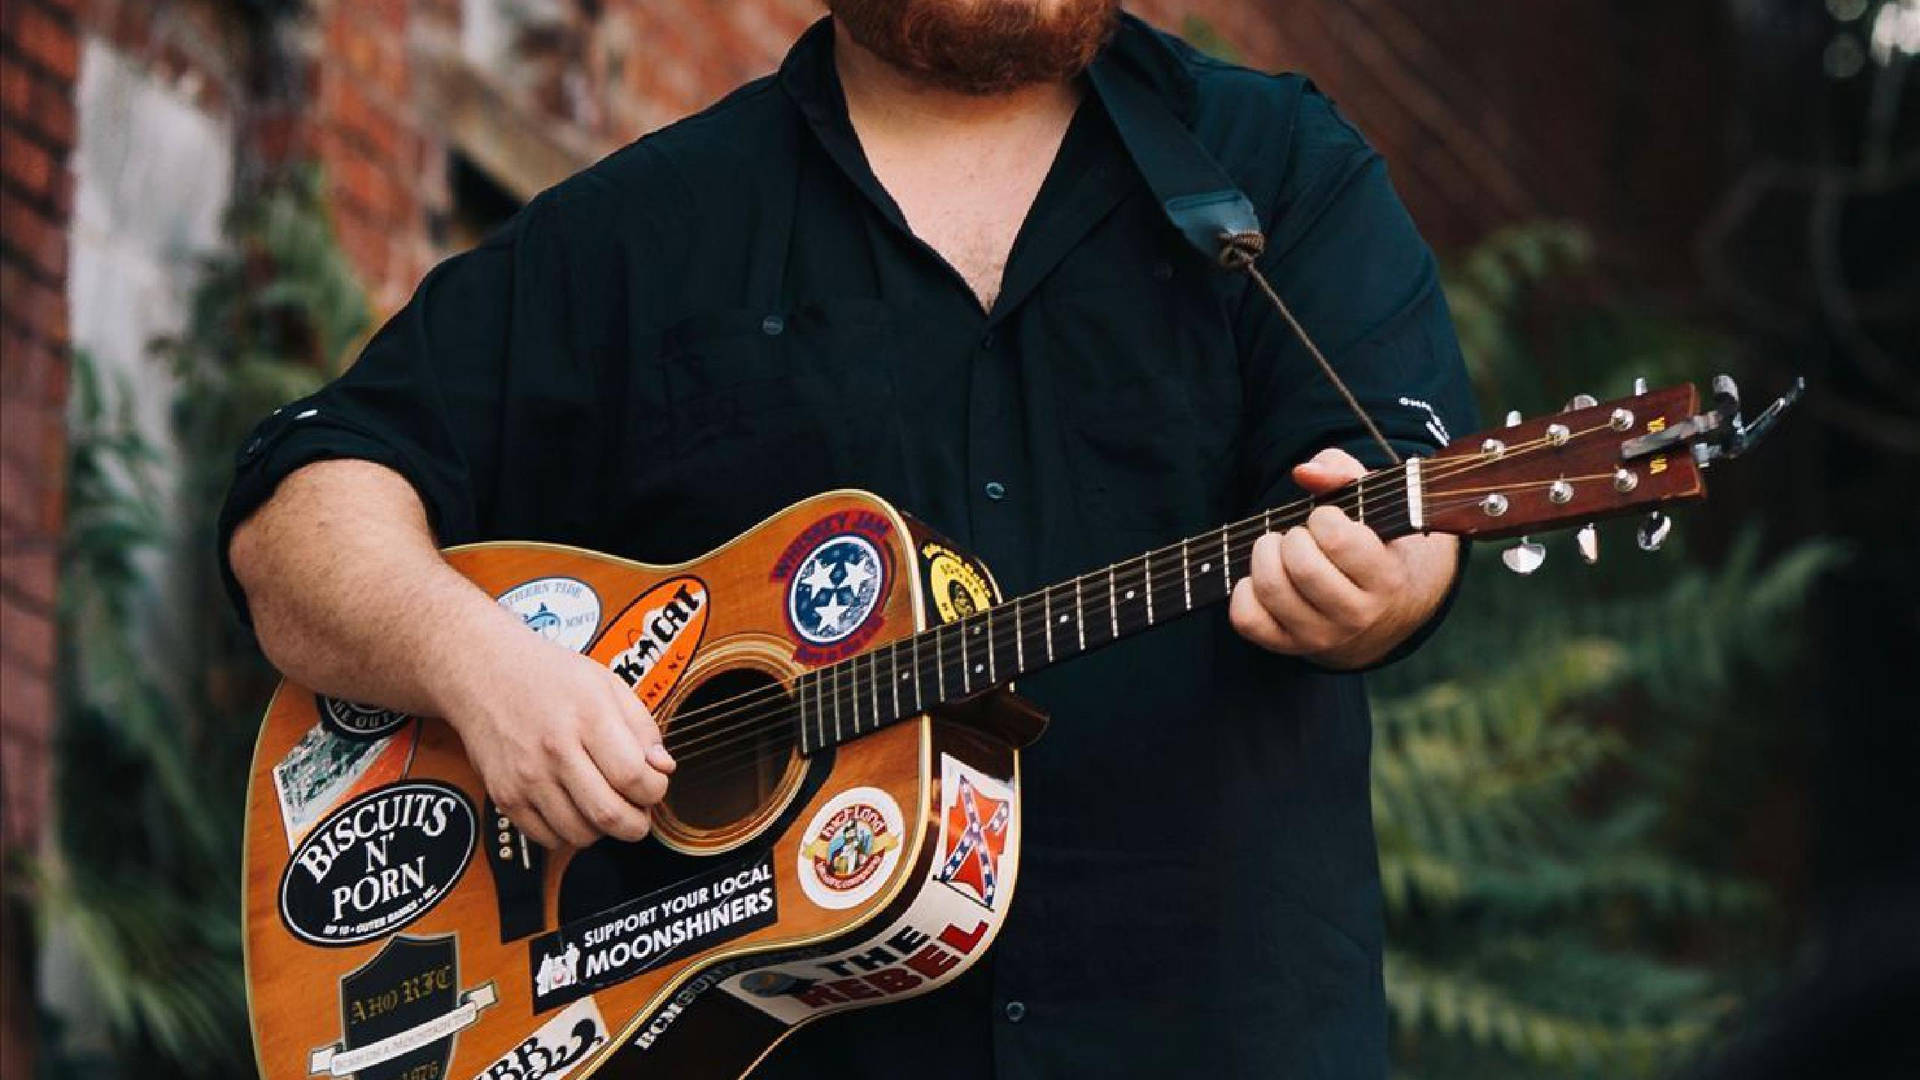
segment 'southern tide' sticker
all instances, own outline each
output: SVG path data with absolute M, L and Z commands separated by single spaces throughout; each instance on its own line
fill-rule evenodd
M 385 785 L 354 799 L 316 825 L 294 851 L 281 880 L 279 900 L 282 921 L 293 935 L 313 945 L 343 947 L 370 941 L 403 928 L 426 914 L 452 890 L 470 862 L 478 835 L 474 805 L 460 789 L 432 780 L 411 780 Z
M 797 875 L 807 898 L 820 907 L 837 910 L 854 907 L 874 897 L 888 883 L 901 856 L 904 821 L 896 801 L 880 787 L 854 787 L 832 797 L 814 814 L 802 836 L 797 858 Z
M 607 1042 L 610 1037 L 594 998 L 589 996 L 574 1003 L 555 1015 L 510 1051 L 476 1076 L 473 1080 L 562 1080 L 596 1050 Z
M 591 587 L 576 579 L 561 575 L 530 580 L 514 587 L 497 597 L 497 602 L 521 618 L 527 627 L 545 638 L 577 652 L 585 649 L 598 628 L 602 611 L 600 599 Z
M 701 642 L 707 622 L 710 599 L 705 584 L 697 577 L 689 575 L 665 580 L 641 595 L 616 617 L 587 654 L 619 675 L 649 709 L 657 708 L 684 675 Z
M 529 942 L 534 1011 L 541 1012 L 625 981 L 675 959 L 691 955 L 775 922 L 778 913 L 771 854 L 701 875 L 571 923 Z

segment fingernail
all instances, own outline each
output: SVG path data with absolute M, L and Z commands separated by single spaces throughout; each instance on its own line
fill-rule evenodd
M 648 752 L 650 759 L 656 767 L 665 770 L 669 770 L 675 767 L 676 761 L 663 745 L 665 744 L 656 743 L 651 746 Z

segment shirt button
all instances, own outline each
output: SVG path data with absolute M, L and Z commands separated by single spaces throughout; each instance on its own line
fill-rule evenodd
M 1005 485 L 998 481 L 988 481 L 984 487 L 984 492 L 989 499 L 996 501 L 1004 499 L 1006 492 Z
M 768 315 L 763 319 L 762 326 L 763 333 L 769 336 L 778 336 L 784 331 L 784 319 L 778 315 Z
M 981 349 L 991 350 L 995 346 L 996 338 L 992 332 L 986 332 L 981 339 Z
M 1009 1023 L 1018 1023 L 1023 1020 L 1027 1012 L 1027 1008 L 1023 1002 L 1018 1000 L 1011 1000 L 1004 1005 L 1004 1014 Z
M 1170 262 L 1164 261 L 1157 261 L 1152 268 L 1152 276 L 1158 281 L 1169 281 L 1173 276 L 1173 268 Z

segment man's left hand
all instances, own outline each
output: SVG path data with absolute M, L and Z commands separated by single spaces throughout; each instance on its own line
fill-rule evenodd
M 1231 597 L 1230 621 L 1242 637 L 1272 652 L 1300 657 L 1335 670 L 1361 668 L 1381 660 L 1432 616 L 1447 593 L 1457 569 L 1458 539 L 1448 534 L 1409 535 L 1388 543 L 1335 506 L 1320 506 L 1311 513 L 1306 524 L 1263 536 L 1253 545 L 1250 576 L 1237 583 Z M 1366 470 L 1355 458 L 1341 450 L 1327 449 L 1293 470 L 1294 481 L 1311 494 L 1326 494 L 1362 476 Z

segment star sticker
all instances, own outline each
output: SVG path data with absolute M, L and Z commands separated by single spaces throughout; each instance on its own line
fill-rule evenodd
M 834 587 L 831 576 L 832 570 L 824 561 L 815 561 L 810 569 L 801 580 L 801 584 L 809 588 L 817 595 Z
M 850 560 L 845 566 L 845 578 L 842 584 L 855 595 L 859 595 L 861 587 L 873 577 L 873 571 L 863 562 Z
M 830 596 L 828 600 L 814 608 L 814 612 L 821 620 L 823 629 L 837 627 L 848 610 L 848 605 L 839 602 L 837 596 Z

